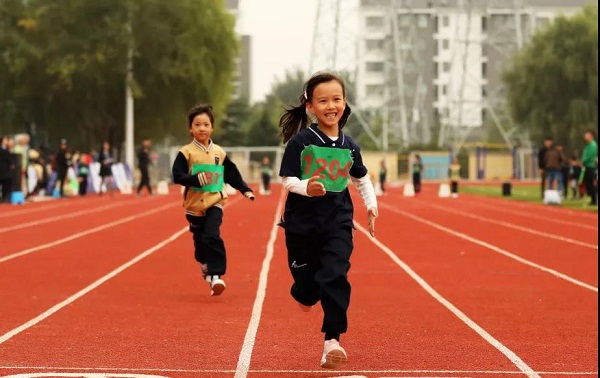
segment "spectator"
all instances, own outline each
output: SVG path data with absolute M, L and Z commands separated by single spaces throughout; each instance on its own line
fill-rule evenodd
M 541 196 L 543 200 L 546 184 L 546 176 L 545 167 L 546 169 L 545 160 L 545 155 L 548 149 L 552 147 L 553 143 L 553 138 L 548 136 L 544 140 L 542 148 L 538 152 L 538 168 L 540 172 L 541 180 Z
M 12 179 L 14 172 L 13 172 L 15 168 L 11 158 L 11 148 L 12 150 L 11 142 L 12 138 L 6 136 L 2 138 L 0 146 L 0 176 L 1 196 L 0 203 L 10 203 L 11 198 L 10 197 L 12 190 Z
M 61 139 L 60 142 L 58 151 L 55 158 L 56 160 L 56 181 L 59 186 L 59 194 L 62 199 L 64 196 L 64 187 L 67 176 L 68 170 L 71 164 L 71 156 L 70 152 L 68 148 L 66 139 Z
M 116 185 L 113 178 L 112 167 L 114 160 L 111 156 L 110 145 L 108 141 L 105 141 L 103 144 L 102 150 L 99 154 L 98 160 L 101 164 L 99 174 L 101 178 L 100 188 L 99 191 L 99 195 L 103 195 L 103 188 L 104 186 L 112 197 L 113 192 L 112 189 L 116 189 Z M 111 187 L 109 189 L 109 182 Z
M 585 189 L 583 183 L 579 184 L 579 179 L 582 170 L 580 162 L 578 160 L 576 155 L 572 155 L 570 159 L 569 184 L 572 190 L 572 199 L 581 199 L 584 197 Z
M 380 163 L 379 176 L 380 188 L 382 193 L 385 193 L 385 186 L 387 175 L 387 171 L 385 162 L 385 158 L 383 161 L 382 159 Z
M 595 187 L 598 151 L 597 145 L 594 134 L 590 129 L 584 133 L 584 138 L 586 145 L 584 148 L 581 161 L 583 173 L 583 183 L 585 184 L 587 195 L 591 197 L 590 205 L 595 206 L 597 205 L 597 188 Z
M 561 194 L 563 191 L 563 182 L 561 169 L 564 160 L 564 156 L 557 146 L 550 146 L 546 151 L 544 155 L 545 174 L 548 184 L 548 189 L 553 190 L 555 181 L 557 184 L 557 189 Z
M 561 169 L 562 185 L 563 190 L 562 193 L 564 199 L 568 198 L 569 178 L 570 171 L 571 167 L 570 162 L 566 158 L 564 154 L 564 149 L 561 144 L 557 144 L 556 149 L 560 152 L 562 159 L 561 166 L 560 171 Z
M 141 178 L 137 190 L 137 195 L 140 196 L 143 188 L 147 188 L 149 195 L 153 195 L 150 181 L 149 170 L 149 166 L 151 162 L 150 157 L 150 151 L 151 141 L 147 137 L 143 139 L 142 144 L 139 149 L 137 155 Z
M 421 177 L 423 169 L 423 165 L 419 154 L 416 154 L 414 158 L 414 162 L 412 164 L 412 177 L 413 185 L 415 193 L 416 194 L 420 193 L 421 189 Z

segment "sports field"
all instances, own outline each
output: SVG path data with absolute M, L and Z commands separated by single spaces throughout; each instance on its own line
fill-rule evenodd
M 228 251 L 227 289 L 220 297 L 211 297 L 193 257 L 192 241 L 181 207 L 179 187 L 171 187 L 171 194 L 140 198 L 130 195 L 94 196 L 0 207 L 0 377 L 81 377 L 85 378 L 296 377 L 598 377 L 598 213 L 461 193 L 458 199 L 438 198 L 436 185 L 426 186 L 417 198 L 402 197 L 401 188 L 391 188 L 379 200 L 380 214 L 373 239 L 366 230 L 366 215 L 359 196 L 353 192 L 356 209 L 355 247 L 350 275 L 353 290 L 349 314 L 350 331 L 341 337 L 349 359 L 340 371 L 323 370 L 319 366 L 323 342 L 320 331 L 322 312 L 318 306 L 304 314 L 289 296 L 290 279 L 282 230 L 276 224 L 285 198 L 277 185 L 270 196 L 260 196 L 252 203 L 235 194 L 226 207 L 222 232 Z

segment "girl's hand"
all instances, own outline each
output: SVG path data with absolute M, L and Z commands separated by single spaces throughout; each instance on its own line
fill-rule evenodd
M 312 197 L 323 196 L 326 194 L 326 191 L 323 184 L 317 181 L 315 181 L 322 177 L 317 175 L 316 176 L 312 176 L 309 180 L 307 186 L 307 194 Z
M 368 226 L 370 235 L 373 237 L 375 236 L 375 220 L 378 216 L 378 212 L 377 208 L 370 208 L 368 211 Z

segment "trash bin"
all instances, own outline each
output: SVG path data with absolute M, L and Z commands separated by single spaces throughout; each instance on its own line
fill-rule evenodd
M 502 187 L 502 195 L 506 197 L 507 196 L 511 196 L 511 192 L 512 186 L 511 182 L 503 182 Z

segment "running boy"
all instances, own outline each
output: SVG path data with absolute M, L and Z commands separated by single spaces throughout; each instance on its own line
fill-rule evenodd
M 285 231 L 289 267 L 294 281 L 290 293 L 303 310 L 308 312 L 319 300 L 325 314 L 321 330 L 326 336 L 320 366 L 324 368 L 336 368 L 348 359 L 346 353 L 339 343 L 341 334 L 347 332 L 347 317 L 351 288 L 347 275 L 350 267 L 350 257 L 353 250 L 353 204 L 347 187 L 349 179 L 354 182 L 367 208 L 369 231 L 374 236 L 374 221 L 378 214 L 375 192 L 366 168 L 363 164 L 359 146 L 341 131 L 351 112 L 346 102 L 345 86 L 341 78 L 324 71 L 312 76 L 305 85 L 305 91 L 300 98 L 300 105 L 286 110 L 280 119 L 281 135 L 286 146 L 279 173 L 283 180 L 283 188 L 289 191 L 281 224 Z M 317 123 L 309 125 L 306 111 L 315 116 Z
M 211 288 L 211 295 L 220 295 L 225 289 L 226 285 L 222 277 L 226 272 L 226 250 L 220 234 L 220 228 L 223 216 L 223 208 L 228 196 L 224 185 L 228 184 L 243 193 L 245 197 L 251 200 L 255 198 L 253 192 L 243 180 L 241 175 L 235 164 L 228 158 L 224 150 L 209 138 L 214 130 L 215 115 L 211 105 L 201 104 L 190 109 L 187 116 L 187 121 L 190 134 L 193 138 L 192 142 L 182 147 L 177 155 L 172 168 L 174 182 L 185 187 L 183 195 L 183 206 L 185 210 L 186 218 L 190 225 L 190 231 L 193 235 L 196 261 L 200 264 L 203 279 L 209 283 Z

